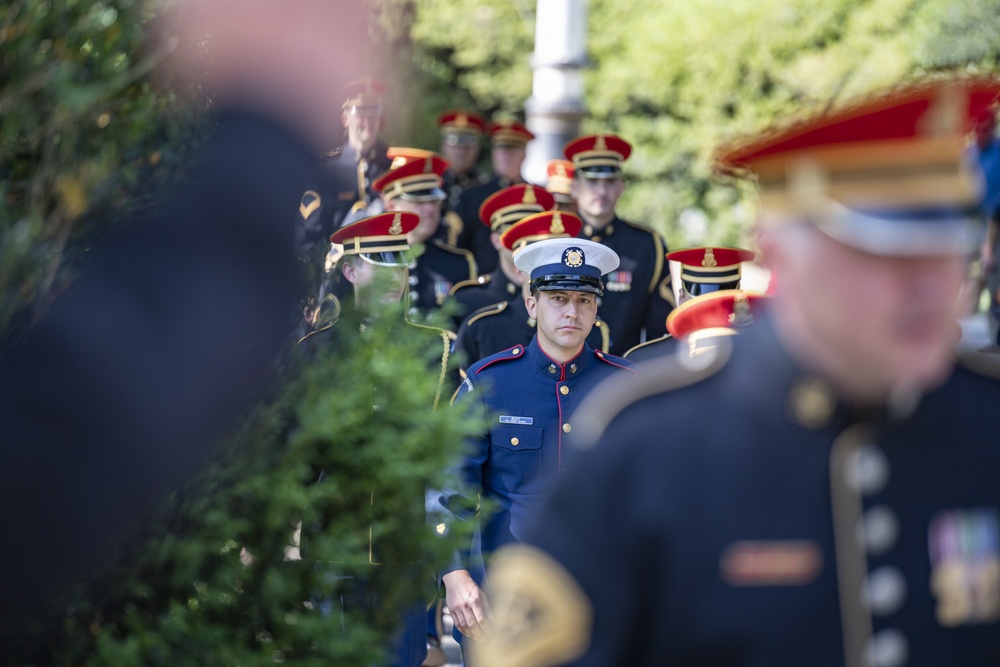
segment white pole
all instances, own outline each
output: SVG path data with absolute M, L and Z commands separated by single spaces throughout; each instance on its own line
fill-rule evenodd
M 549 159 L 563 158 L 563 146 L 579 134 L 579 122 L 586 114 L 583 98 L 583 82 L 582 69 L 588 65 L 586 50 L 587 12 L 586 0 L 537 0 L 535 50 L 531 58 L 531 64 L 534 71 L 532 94 L 525 106 L 527 127 L 537 137 L 528 145 L 523 174 L 527 181 L 541 185 L 547 181 L 546 166 Z

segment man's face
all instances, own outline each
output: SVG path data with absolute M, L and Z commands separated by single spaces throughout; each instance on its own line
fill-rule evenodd
M 344 261 L 341 269 L 344 277 L 354 285 L 355 302 L 360 310 L 369 311 L 374 306 L 399 303 L 407 285 L 407 271 L 405 267 L 376 265 L 363 260 L 351 261 Z
M 624 192 L 625 186 L 624 180 L 620 177 L 601 179 L 594 179 L 578 176 L 573 179 L 572 186 L 572 194 L 576 201 L 577 209 L 582 216 L 589 221 L 597 221 L 602 222 L 610 220 L 614 215 L 617 202 Z
M 512 182 L 518 182 L 521 178 L 521 169 L 526 153 L 526 148 L 524 144 L 518 145 L 501 144 L 493 146 L 491 153 L 492 164 L 495 174 Z
M 539 291 L 536 296 L 527 297 L 526 304 L 529 315 L 536 320 L 537 334 L 541 348 L 554 358 L 569 359 L 579 353 L 596 320 L 597 307 L 596 296 L 590 293 L 575 291 Z
M 351 146 L 360 147 L 360 153 L 365 153 L 373 148 L 377 140 L 383 124 L 383 116 L 381 112 L 368 109 L 356 108 L 352 110 L 347 108 L 342 114 L 342 122 L 348 133 L 348 141 Z
M 453 141 L 443 140 L 441 147 L 441 152 L 444 158 L 448 161 L 453 172 L 460 175 L 470 172 L 478 160 L 480 152 L 480 145 L 477 139 L 471 142 L 467 141 L 459 143 Z
M 927 389 L 943 381 L 950 369 L 956 328 L 957 299 L 964 275 L 964 259 L 959 256 L 884 257 L 866 253 L 840 243 L 809 226 L 771 230 L 762 241 L 766 256 L 773 257 L 772 267 L 781 283 L 776 297 L 779 315 L 794 323 L 787 342 L 795 349 L 795 338 L 805 338 L 810 343 L 801 349 L 836 383 L 864 399 L 884 397 L 892 389 L 906 386 Z M 799 359 L 809 365 L 810 359 Z

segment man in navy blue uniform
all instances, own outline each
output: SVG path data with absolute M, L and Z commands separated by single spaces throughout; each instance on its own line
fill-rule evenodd
M 611 352 L 620 355 L 641 342 L 666 334 L 665 320 L 674 303 L 665 259 L 666 245 L 659 233 L 647 227 L 623 220 L 616 213 L 616 205 L 626 186 L 621 167 L 631 153 L 631 145 L 616 135 L 602 134 L 579 137 L 566 145 L 564 152 L 573 165 L 572 197 L 576 201 L 577 213 L 584 222 L 580 237 L 605 244 L 616 252 L 622 261 L 615 272 L 605 277 L 605 294 L 601 299 L 599 309 L 600 317 L 609 324 L 613 334 Z
M 719 163 L 754 174 L 761 188 L 760 249 L 781 280 L 768 305 L 768 316 L 708 354 L 650 362 L 631 387 L 603 385 L 574 417 L 579 448 L 524 541 L 492 559 L 490 596 L 495 630 L 479 655 L 479 666 L 610 665 L 881 667 L 948 665 L 983 667 L 1000 664 L 1000 451 L 1000 364 L 988 357 L 953 358 L 954 318 L 968 250 L 975 244 L 976 180 L 963 171 L 961 149 L 972 118 L 1000 93 L 1000 82 L 969 80 L 927 82 L 888 92 L 722 152 Z
M 604 288 L 600 277 L 617 267 L 618 257 L 605 246 L 584 240 L 568 238 L 543 240 L 526 247 L 514 258 L 518 268 L 530 276 L 531 295 L 527 300 L 528 313 L 537 320 L 537 333 L 527 346 L 517 345 L 472 365 L 459 391 L 456 404 L 480 412 L 485 421 L 481 435 L 471 441 L 461 471 L 463 490 L 445 494 L 441 501 L 460 519 L 469 519 L 480 496 L 496 504 L 496 511 L 481 528 L 481 551 L 485 558 L 498 546 L 521 539 L 527 522 L 546 488 L 556 479 L 562 469 L 566 438 L 574 426 L 570 416 L 594 383 L 622 370 L 629 376 L 634 375 L 630 362 L 592 349 L 584 342 L 596 320 L 596 299 Z M 487 622 L 487 603 L 480 590 L 482 571 L 471 574 L 469 560 L 461 557 L 443 577 L 447 592 L 447 604 L 458 630 L 466 636 L 480 637 Z

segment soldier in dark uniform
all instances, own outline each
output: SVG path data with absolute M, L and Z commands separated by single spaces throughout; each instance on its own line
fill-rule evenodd
M 486 357 L 510 348 L 516 344 L 527 346 L 535 335 L 536 321 L 528 312 L 525 299 L 531 295 L 524 280 L 527 276 L 519 271 L 522 277 L 515 296 L 505 298 L 474 311 L 462 324 L 459 329 L 456 351 L 463 369 Z M 543 212 L 526 217 L 507 228 L 500 237 L 502 262 L 508 254 L 513 261 L 513 255 L 531 243 L 552 238 L 573 238 L 577 236 L 582 223 L 575 215 L 558 212 Z M 607 324 L 598 318 L 586 341 L 592 348 L 607 353 L 610 342 L 610 332 Z
M 491 159 L 494 175 L 485 184 L 473 187 L 463 193 L 454 209 L 447 214 L 449 219 L 446 223 L 450 228 L 461 228 L 455 246 L 471 250 L 481 271 L 487 273 L 493 271 L 498 261 L 497 251 L 490 242 L 489 233 L 479 222 L 479 209 L 488 197 L 501 189 L 524 182 L 520 172 L 526 153 L 526 144 L 535 136 L 518 122 L 506 121 L 493 124 L 489 133 L 491 148 Z
M 666 259 L 679 265 L 680 280 L 674 284 L 674 298 L 679 307 L 691 299 L 721 291 L 733 291 L 740 287 L 741 271 L 742 262 L 754 259 L 753 251 L 733 248 L 701 247 L 667 252 Z M 626 351 L 623 356 L 635 362 L 639 362 L 673 353 L 677 348 L 677 338 L 670 329 L 670 323 L 674 310 L 667 317 L 668 333 L 661 337 L 646 341 Z
M 975 114 L 1000 94 L 998 81 L 939 80 L 897 89 L 720 153 L 722 164 L 753 172 L 761 186 L 760 248 L 781 281 L 761 321 L 694 362 L 674 357 L 646 365 L 632 389 L 622 387 L 618 404 L 583 405 L 573 431 L 585 436 L 525 544 L 494 560 L 491 574 L 495 640 L 479 654 L 480 665 L 635 665 L 882 667 L 949 665 L 984 667 L 1000 664 L 1000 452 L 1000 368 L 993 357 L 953 358 L 953 323 L 968 250 L 974 243 L 976 183 L 961 165 L 962 140 Z
M 440 237 L 441 203 L 445 197 L 442 186 L 442 176 L 448 163 L 435 153 L 428 153 L 427 158 L 413 159 L 391 170 L 378 179 L 373 186 L 380 193 L 387 211 L 409 211 L 420 215 L 420 224 L 407 235 L 414 252 L 415 259 L 409 270 L 409 306 L 412 316 L 426 316 L 441 306 L 455 284 L 472 279 L 477 275 L 477 267 L 471 252 L 451 246 Z
M 632 146 L 616 135 L 592 135 L 578 138 L 566 145 L 565 156 L 575 165 L 572 189 L 578 212 L 584 224 L 581 237 L 605 244 L 619 255 L 622 263 L 613 275 L 605 276 L 606 289 L 600 305 L 600 316 L 609 324 L 614 335 L 611 344 L 611 353 L 622 354 L 644 340 L 659 337 L 666 333 L 665 320 L 673 304 L 669 272 L 664 259 L 666 244 L 658 233 L 646 227 L 622 220 L 615 214 L 615 207 L 625 188 L 621 166 L 630 154 Z
M 407 237 L 419 223 L 419 215 L 407 212 L 395 212 L 369 217 L 343 227 L 333 234 L 330 240 L 340 251 L 336 269 L 348 287 L 341 299 L 327 298 L 314 330 L 299 342 L 312 346 L 335 345 L 337 336 L 356 335 L 373 326 L 386 306 L 399 303 L 407 289 L 407 268 L 413 261 Z M 452 376 L 448 374 L 454 340 L 452 332 L 406 320 L 414 336 L 425 337 L 431 350 L 435 350 L 430 370 L 439 374 L 437 390 L 432 407 L 437 407 L 441 399 L 450 395 Z M 394 648 L 394 665 L 401 667 L 418 667 L 427 655 L 426 632 L 426 612 L 422 606 L 405 614 L 402 632 Z M 339 600 L 341 605 L 362 605 L 373 608 L 378 605 L 378 596 L 360 579 L 353 588 L 353 595 L 343 594 Z M 412 565 L 385 563 L 378 561 L 376 544 L 369 544 L 373 566 Z M 344 320 L 357 323 L 358 331 L 342 331 Z M 294 560 L 298 558 L 298 540 L 293 538 Z M 345 311 L 352 311 L 353 317 L 344 317 Z M 373 494 L 373 502 L 378 501 L 377 489 Z M 322 557 L 312 553 L 311 558 Z
M 524 184 L 505 188 L 490 196 L 479 209 L 479 221 L 490 230 L 490 242 L 498 252 L 499 260 L 497 266 L 492 272 L 479 275 L 475 279 L 459 283 L 453 287 L 450 296 L 458 308 L 456 315 L 456 329 L 468 315 L 482 307 L 517 298 L 521 295 L 522 275 L 514 264 L 511 253 L 501 245 L 500 238 L 504 231 L 517 221 L 530 215 L 552 209 L 555 203 L 550 194 L 536 186 Z
M 485 184 L 490 179 L 489 174 L 479 169 L 477 165 L 480 156 L 481 142 L 487 130 L 487 122 L 481 115 L 472 112 L 459 110 L 442 113 L 439 117 L 438 124 L 441 136 L 441 154 L 451 165 L 444 175 L 444 189 L 448 196 L 446 203 L 448 209 L 452 211 L 457 205 L 461 194 L 473 187 Z M 453 246 L 457 241 L 457 237 L 450 240 Z M 461 229 L 454 229 L 455 234 L 460 233 Z
M 547 180 L 545 188 L 555 198 L 557 210 L 577 214 L 577 207 L 572 192 L 572 184 L 574 173 L 572 161 L 561 159 L 556 159 L 548 161 L 547 168 Z
M 480 497 L 497 504 L 496 511 L 481 528 L 480 552 L 486 559 L 495 548 L 522 538 L 527 523 L 544 491 L 556 478 L 563 468 L 564 438 L 575 426 L 567 417 L 596 382 L 622 370 L 632 376 L 631 363 L 589 348 L 585 340 L 596 319 L 596 298 L 602 290 L 601 276 L 614 269 L 618 258 L 604 245 L 571 238 L 541 240 L 522 249 L 516 257 L 517 267 L 531 277 L 531 295 L 527 301 L 528 313 L 537 320 L 537 334 L 527 346 L 517 345 L 472 365 L 460 388 L 456 403 L 481 415 L 485 421 L 481 435 L 471 440 L 461 467 L 462 489 L 444 495 L 441 502 L 461 520 L 470 520 Z M 466 636 L 481 637 L 487 605 L 481 594 L 482 573 L 461 555 L 443 577 L 447 592 L 447 604 L 458 630 Z
M 323 164 L 327 177 L 326 182 L 313 184 L 302 196 L 296 224 L 296 237 L 301 256 L 308 257 L 318 244 L 325 248 L 327 238 L 343 224 L 352 210 L 365 208 L 376 196 L 371 186 L 379 176 L 389 169 L 390 161 L 386 154 L 387 146 L 378 138 L 384 124 L 382 97 L 386 89 L 383 82 L 370 78 L 364 78 L 353 82 L 347 86 L 340 119 L 345 129 L 345 144 L 323 155 Z

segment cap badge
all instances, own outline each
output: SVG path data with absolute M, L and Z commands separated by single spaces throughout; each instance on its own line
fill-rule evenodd
M 945 138 L 959 133 L 963 120 L 967 116 L 968 96 L 954 89 L 946 89 L 939 94 L 919 121 L 918 129 L 923 135 L 938 138 Z
M 390 170 L 393 170 L 405 164 L 408 159 L 402 156 L 398 156 L 393 159 L 390 166 Z
M 401 234 L 402 230 L 401 217 L 401 213 L 396 213 L 394 217 L 391 225 L 388 230 L 389 235 L 397 235 Z
M 567 175 L 565 167 L 562 163 L 556 163 L 555 167 L 557 175 L 562 177 L 566 177 Z
M 426 157 L 425 164 L 423 169 L 423 173 L 431 173 L 433 170 L 433 161 L 431 157 Z
M 465 127 L 468 123 L 468 118 L 467 114 L 463 113 L 456 114 L 455 124 L 460 127 Z
M 751 311 L 749 302 L 745 293 L 741 291 L 734 297 L 733 311 L 728 317 L 728 321 L 732 326 L 739 327 L 746 326 L 753 323 L 754 319 Z
M 594 148 L 593 150 L 598 151 L 603 151 L 607 150 L 605 139 L 603 135 L 598 135 L 595 141 Z
M 522 200 L 522 203 L 527 204 L 533 204 L 537 203 L 537 200 L 534 191 L 533 187 L 529 185 L 525 188 Z
M 718 263 L 714 256 L 714 252 L 712 248 L 706 248 L 703 260 L 702 259 L 701 265 L 705 267 L 714 267 L 718 266 Z
M 585 261 L 584 251 L 580 248 L 576 247 L 570 247 L 565 250 L 563 254 L 562 261 L 563 264 L 571 268 L 578 268 L 584 265 Z
M 552 234 L 565 234 L 565 228 L 560 216 L 559 212 L 555 212 L 553 216 L 549 231 L 551 235 Z

